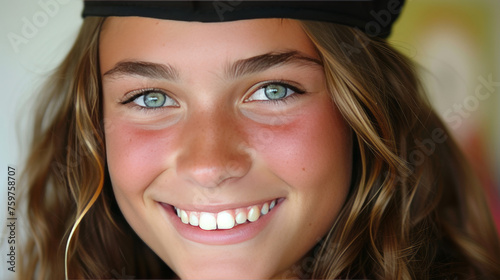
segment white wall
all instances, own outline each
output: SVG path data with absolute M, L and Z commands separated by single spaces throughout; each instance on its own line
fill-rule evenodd
M 62 59 L 69 49 L 78 31 L 81 21 L 80 16 L 84 1 L 75 0 L 1 0 L 0 11 L 0 133 L 0 241 L 0 279 L 13 279 L 15 274 L 9 271 L 7 262 L 9 250 L 7 244 L 10 233 L 7 227 L 7 214 L 7 172 L 8 166 L 16 167 L 17 176 L 21 170 L 25 155 L 29 129 L 22 120 L 30 113 L 30 100 L 37 89 L 50 72 Z M 16 238 L 19 238 L 19 225 L 24 221 L 20 214 L 16 212 Z M 20 194 L 18 188 L 15 193 Z

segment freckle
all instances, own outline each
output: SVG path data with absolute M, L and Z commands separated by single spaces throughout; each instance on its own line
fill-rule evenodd
M 305 168 L 303 166 L 302 170 L 305 171 Z

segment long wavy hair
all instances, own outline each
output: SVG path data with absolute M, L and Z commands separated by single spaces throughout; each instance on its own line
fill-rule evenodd
M 351 191 L 335 223 L 327 235 L 301 260 L 291 268 L 289 272 L 304 278 L 326 279 L 341 278 L 402 279 L 500 279 L 500 243 L 484 195 L 465 160 L 446 128 L 425 99 L 412 63 L 382 39 L 372 38 L 355 29 L 328 23 L 301 21 L 303 28 L 314 44 L 321 58 L 332 99 L 353 131 L 355 144 Z M 116 203 L 106 168 L 104 130 L 107 124 L 103 118 L 98 54 L 99 34 L 105 18 L 90 17 L 85 19 L 75 44 L 40 94 L 39 105 L 35 115 L 33 144 L 24 174 L 25 200 L 30 229 L 20 257 L 19 279 L 56 279 L 69 278 L 124 278 L 130 275 L 140 278 L 172 278 L 176 275 L 146 246 L 125 221 Z

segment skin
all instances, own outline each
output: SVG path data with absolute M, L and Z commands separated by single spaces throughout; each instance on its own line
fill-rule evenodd
M 322 66 L 311 62 L 286 63 L 237 77 L 226 76 L 227 68 L 236 61 L 270 53 L 295 51 L 312 59 L 320 60 L 314 46 L 297 22 L 291 20 L 259 19 L 220 23 L 182 22 L 133 17 L 107 19 L 100 36 L 100 64 L 102 76 L 107 161 L 116 199 L 126 219 L 137 233 L 181 278 L 254 279 L 290 276 L 293 265 L 302 265 L 301 259 L 332 226 L 346 198 L 349 187 L 352 161 L 352 136 L 350 130 L 329 97 Z M 230 204 L 239 205 L 281 197 L 285 198 L 266 227 L 250 240 L 230 245 L 206 245 L 184 239 L 166 217 L 158 202 L 194 209 Z M 175 80 L 126 74 L 112 75 L 108 72 L 121 61 L 142 61 L 167 64 L 176 69 L 177 75 Z M 134 102 L 122 104 L 133 92 L 145 88 L 159 88 L 175 100 L 174 105 L 152 110 L 142 109 Z M 307 92 L 303 94 L 294 93 L 280 102 L 249 99 L 265 81 L 285 81 Z

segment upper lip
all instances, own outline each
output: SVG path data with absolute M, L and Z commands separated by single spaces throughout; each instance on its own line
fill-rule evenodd
M 281 197 L 273 197 L 275 198 L 264 199 L 251 202 L 238 203 L 218 204 L 197 205 L 179 204 L 173 204 L 161 202 L 158 202 L 163 205 L 169 205 L 187 211 L 203 212 L 207 212 L 216 213 L 225 210 L 230 210 L 234 209 L 247 207 L 255 205 L 260 205 L 266 202 L 270 202 L 274 200 L 279 200 Z

